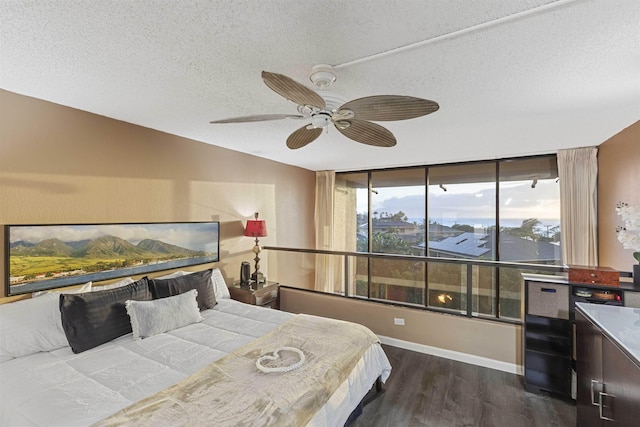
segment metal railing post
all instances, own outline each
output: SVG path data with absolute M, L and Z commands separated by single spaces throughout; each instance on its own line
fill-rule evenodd
M 473 271 L 473 266 L 470 262 L 466 264 L 467 269 L 466 286 L 466 294 L 467 292 L 466 301 L 466 317 L 472 317 L 473 309 L 473 299 L 472 301 L 473 293 L 473 283 L 472 279 Z

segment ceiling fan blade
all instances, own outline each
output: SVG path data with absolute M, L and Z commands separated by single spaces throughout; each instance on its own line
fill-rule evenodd
M 396 139 L 390 131 L 383 127 L 377 124 L 361 120 L 347 120 L 349 121 L 338 122 L 335 127 L 345 136 L 353 140 L 364 144 L 381 147 L 392 147 L 396 145 Z M 346 122 L 350 125 L 345 126 Z
M 305 86 L 284 75 L 265 71 L 262 71 L 262 77 L 265 84 L 275 92 L 289 100 L 299 105 L 309 105 L 324 109 L 326 105 L 325 101 L 319 94 Z
M 322 132 L 322 128 L 317 128 L 307 129 L 307 124 L 305 126 L 297 130 L 290 135 L 287 139 L 286 144 L 288 148 L 293 149 L 298 149 L 303 147 L 310 143 L 319 137 Z
M 353 111 L 357 120 L 385 121 L 404 120 L 418 117 L 432 113 L 439 109 L 439 105 L 434 101 L 407 96 L 389 95 L 379 95 L 360 98 L 349 102 L 340 107 L 340 110 L 348 109 Z
M 266 114 L 264 115 L 259 115 L 245 116 L 226 119 L 220 120 L 211 121 L 210 124 L 238 123 L 253 122 L 267 121 L 285 119 L 299 119 L 305 117 L 300 115 L 278 114 Z

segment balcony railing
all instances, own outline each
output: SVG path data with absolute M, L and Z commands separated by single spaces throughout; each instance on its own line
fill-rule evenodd
M 267 246 L 263 249 L 276 256 L 276 260 L 269 260 L 289 270 L 294 266 L 303 283 L 284 283 L 288 285 L 308 288 L 352 298 L 361 299 L 470 317 L 475 317 L 511 323 L 521 323 L 522 313 L 521 295 L 523 287 L 522 273 L 558 275 L 567 270 L 564 266 L 559 265 L 507 262 L 359 252 L 331 251 Z

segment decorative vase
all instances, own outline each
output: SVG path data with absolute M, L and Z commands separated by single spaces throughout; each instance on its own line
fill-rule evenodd
M 634 264 L 633 267 L 633 280 L 634 286 L 639 287 L 640 287 L 640 264 Z

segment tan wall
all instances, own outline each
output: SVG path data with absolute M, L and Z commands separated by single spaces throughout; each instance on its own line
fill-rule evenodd
M 623 225 L 621 218 L 615 212 L 616 204 L 621 201 L 640 207 L 640 120 L 601 144 L 598 153 L 598 210 L 599 264 L 623 271 L 631 271 L 633 263 L 637 263 L 632 256 L 632 250 L 625 250 L 622 245 L 617 239 L 616 226 Z
M 242 236 L 246 219 L 252 218 L 255 210 L 267 221 L 269 236 L 261 240 L 260 244 L 310 248 L 314 247 L 314 232 L 307 219 L 314 216 L 315 172 L 263 159 L 5 91 L 0 89 L 0 224 L 52 224 L 198 221 L 220 220 L 221 224 L 221 261 L 215 265 L 221 267 L 227 280 L 238 280 L 240 262 L 253 260 L 253 240 Z M 262 256 L 262 269 L 266 274 L 294 283 L 296 276 L 295 266 L 279 267 L 275 261 L 271 263 L 266 252 Z M 4 295 L 4 261 L 0 267 L 3 285 L 0 295 Z M 5 250 L 2 244 L 0 259 L 5 259 Z M 0 232 L 0 241 L 4 241 L 3 228 Z
M 521 326 L 429 312 L 424 310 L 403 308 L 385 304 L 357 300 L 313 292 L 291 289 L 282 289 L 280 305 L 283 310 L 295 313 L 306 313 L 360 323 L 368 327 L 377 334 L 392 338 L 486 358 L 515 365 L 522 365 L 522 331 Z M 402 318 L 405 322 L 404 326 L 394 325 L 394 318 Z

